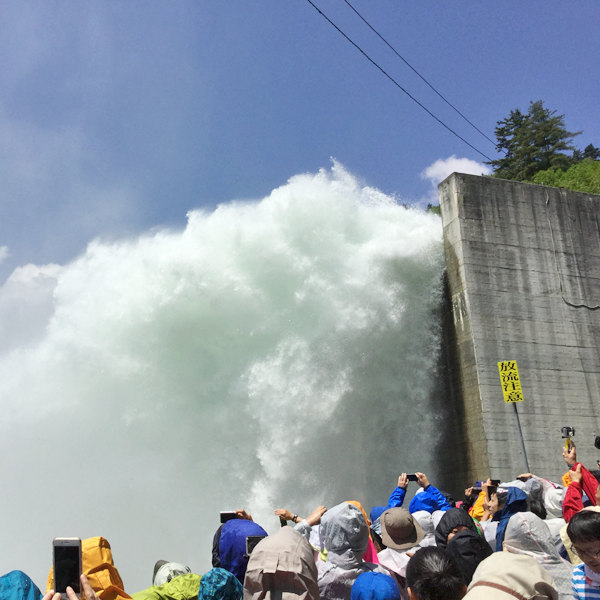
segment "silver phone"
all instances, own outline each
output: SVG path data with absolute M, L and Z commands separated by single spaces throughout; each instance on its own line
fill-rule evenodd
M 82 598 L 80 577 L 82 573 L 82 561 L 81 538 L 55 538 L 53 541 L 53 567 L 54 589 L 55 593 L 60 593 L 63 600 L 69 600 L 65 589 L 70 586 L 78 598 Z

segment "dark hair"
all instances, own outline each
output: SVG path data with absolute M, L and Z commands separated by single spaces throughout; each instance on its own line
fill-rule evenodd
M 498 502 L 498 510 L 502 510 L 503 509 L 505 505 L 508 492 L 506 491 L 497 491 L 496 494 Z
M 377 532 L 372 529 L 371 528 L 370 533 L 372 541 L 378 545 L 381 549 L 382 550 L 386 549 L 387 547 L 383 542 L 381 537 Z
M 451 507 L 455 507 L 456 505 L 456 503 L 453 498 L 451 494 L 447 492 L 440 490 L 439 490 L 442 495 L 448 502 L 451 506 Z
M 532 487 L 529 492 L 528 503 L 529 511 L 539 517 L 540 519 L 545 520 L 547 516 L 547 511 L 544 505 L 543 498 L 543 490 L 541 486 L 537 487 Z
M 567 529 L 567 534 L 572 543 L 576 543 L 596 541 L 600 541 L 600 512 L 588 510 L 582 510 L 574 515 L 569 522 Z
M 436 600 L 440 598 L 447 600 L 460 600 L 463 596 L 465 582 L 461 570 L 453 556 L 441 548 L 435 547 L 426 547 L 417 551 L 409 561 L 406 570 L 406 583 L 419 600 Z

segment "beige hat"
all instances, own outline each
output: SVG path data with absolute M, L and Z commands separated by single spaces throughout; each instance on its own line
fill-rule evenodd
M 382 541 L 388 547 L 397 550 L 405 550 L 420 544 L 424 537 L 424 533 L 420 525 L 413 517 L 408 510 L 401 508 L 392 508 L 387 510 L 380 516 L 381 534 Z
M 529 556 L 512 554 L 507 552 L 496 552 L 480 563 L 475 572 L 467 593 L 464 600 L 558 600 L 558 592 L 551 575 L 533 558 Z

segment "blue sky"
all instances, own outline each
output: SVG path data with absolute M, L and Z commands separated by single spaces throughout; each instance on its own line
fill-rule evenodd
M 393 85 L 327 23 L 306 0 L 92 2 L 6 1 L 0 14 L 0 249 L 0 282 L 18 265 L 69 262 L 95 237 L 111 238 L 137 234 L 155 227 L 182 227 L 188 210 L 242 198 L 261 198 L 296 174 L 330 167 L 332 156 L 364 182 L 409 203 L 423 203 L 431 194 L 433 181 L 422 175 L 427 168 L 453 157 L 481 161 L 482 157 L 449 133 Z M 412 65 L 492 139 L 495 123 L 516 106 L 526 110 L 530 100 L 543 99 L 547 107 L 566 115 L 566 126 L 573 131 L 584 130 L 576 145 L 600 144 L 597 24 L 600 20 L 600 2 L 499 2 L 353 0 L 353 4 Z M 314 0 L 317 5 L 416 98 L 486 155 L 496 157 L 494 147 L 457 116 L 360 21 L 343 0 Z

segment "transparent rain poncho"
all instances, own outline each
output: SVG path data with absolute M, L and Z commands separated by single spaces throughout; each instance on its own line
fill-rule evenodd
M 518 512 L 511 517 L 507 526 L 504 539 L 504 550 L 511 553 L 531 556 L 536 559 L 541 566 L 551 574 L 559 591 L 559 600 L 569 600 L 573 598 L 571 585 L 572 567 L 560 557 L 554 543 L 553 537 L 546 523 L 531 512 Z

